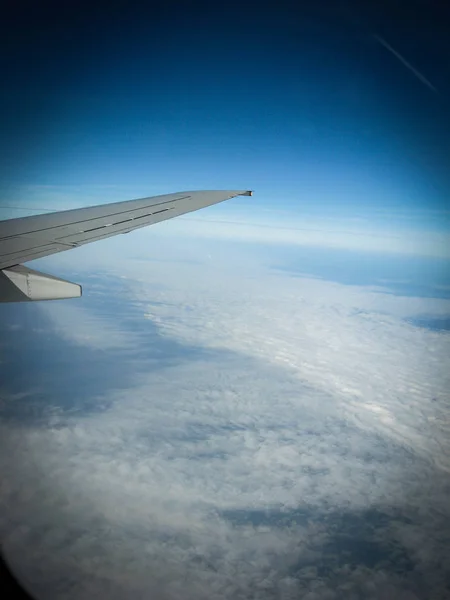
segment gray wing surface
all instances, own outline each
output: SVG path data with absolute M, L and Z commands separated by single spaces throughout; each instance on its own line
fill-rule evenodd
M 22 263 L 70 249 L 119 234 L 125 233 L 212 205 L 240 195 L 252 195 L 250 190 L 213 190 L 211 191 L 192 191 L 182 192 L 83 208 L 0 221 L 0 271 L 10 281 L 14 280 L 16 288 L 18 279 L 25 277 L 26 267 L 16 268 Z M 38 272 L 29 270 L 30 275 L 22 287 L 27 290 L 25 299 L 50 299 L 54 298 L 31 298 L 29 293 L 30 283 Z M 0 302 L 4 296 L 1 283 L 5 277 L 0 279 Z M 42 288 L 42 275 L 39 282 Z M 55 286 L 53 277 L 51 285 Z
M 163 221 L 241 195 L 250 195 L 250 191 L 226 191 L 194 191 L 177 193 L 58 212 L 0 221 L 0 270 L 9 267 L 82 245 Z

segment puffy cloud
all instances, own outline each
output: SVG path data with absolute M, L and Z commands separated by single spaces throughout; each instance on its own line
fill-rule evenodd
M 136 597 L 177 598 L 304 598 L 321 600 L 347 598 L 445 598 L 445 549 L 449 541 L 447 498 L 449 482 L 448 381 L 449 336 L 408 325 L 403 318 L 424 312 L 445 313 L 448 301 L 389 296 L 377 290 L 291 276 L 269 270 L 252 255 L 236 260 L 232 246 L 203 246 L 203 261 L 189 262 L 192 252 L 182 243 L 171 251 L 172 262 L 114 261 L 91 284 L 82 304 L 38 307 L 56 324 L 54 341 L 68 359 L 53 376 L 67 382 L 72 346 L 84 349 L 87 361 L 102 352 L 126 380 L 126 386 L 108 383 L 110 372 L 99 369 L 95 398 L 107 404 L 105 410 L 74 413 L 64 403 L 64 392 L 44 424 L 1 422 L 1 533 L 6 551 L 36 592 L 47 598 L 80 598 L 107 593 L 111 598 Z M 156 351 L 178 357 L 154 369 Z M 47 334 L 39 328 L 36 344 Z M 110 288 L 112 305 L 104 298 Z

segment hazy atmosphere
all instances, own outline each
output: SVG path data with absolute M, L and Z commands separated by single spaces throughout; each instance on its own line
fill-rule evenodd
M 142 598 L 160 600 L 357 600 L 444 600 L 450 597 L 450 211 L 449 20 L 435 3 L 331 3 L 320 1 L 270 9 L 167 4 L 145 10 L 113 4 L 88 11 L 45 5 L 24 18 L 12 6 L 2 26 L 3 79 L 0 184 L 0 220 L 184 190 L 207 189 L 253 189 L 255 193 L 143 229 L 31 262 L 30 267 L 83 285 L 83 297 L 72 300 L 0 304 L 0 543 L 5 558 L 28 591 L 37 599 Z

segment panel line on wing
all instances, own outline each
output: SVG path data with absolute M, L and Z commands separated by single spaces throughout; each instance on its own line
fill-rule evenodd
M 67 248 L 74 248 L 88 240 L 86 239 L 81 239 L 76 242 L 61 241 L 66 238 L 80 236 L 84 234 L 105 229 L 122 224 L 135 222 L 139 219 L 148 218 L 154 215 L 176 209 L 175 207 L 171 207 L 136 217 L 131 218 L 87 230 L 81 231 L 57 238 L 44 240 L 42 244 L 38 244 L 27 249 L 27 254 L 20 260 L 26 260 L 30 251 L 42 251 L 60 246 L 67 246 Z M 116 233 L 120 234 L 128 231 L 128 228 L 122 228 L 112 233 L 109 232 L 102 236 L 97 236 L 96 240 L 103 237 L 107 237 Z M 8 257 L 12 257 L 18 253 L 16 249 L 10 252 L 4 252 L 1 256 Z M 20 236 L 21 237 L 26 238 L 31 234 L 27 233 Z
M 43 240 L 43 242 L 36 245 L 26 248 L 27 253 L 31 250 L 37 250 L 46 248 L 50 248 L 54 246 L 65 246 L 69 249 L 74 247 L 73 243 L 67 242 L 63 242 L 59 240 Z M 9 257 L 19 253 L 23 250 L 13 250 L 8 252 L 2 252 L 2 257 Z M 27 236 L 22 236 L 25 238 Z
M 63 239 L 65 237 L 69 237 L 75 235 L 86 233 L 99 230 L 106 228 L 111 227 L 125 223 L 133 222 L 141 219 L 150 217 L 154 215 L 169 211 L 174 209 L 176 207 L 170 207 L 172 208 L 167 208 L 157 211 L 136 217 L 134 217 L 120 221 L 103 225 L 98 227 L 83 230 L 76 233 L 77 234 L 70 233 L 69 236 L 63 236 L 60 238 L 54 238 L 58 240 Z
M 31 235 L 34 233 L 41 233 L 45 231 L 71 226 L 78 225 L 83 223 L 92 222 L 96 220 L 112 217 L 141 210 L 145 210 L 146 206 L 125 210 L 115 213 L 110 213 L 96 217 L 92 217 L 78 221 L 74 221 L 69 223 L 63 223 L 56 225 L 54 225 L 36 230 L 32 230 L 23 232 L 19 235 Z M 155 204 L 152 206 L 160 206 L 164 204 L 168 204 L 191 198 L 191 196 L 189 195 L 169 200 L 168 201 Z M 9 236 L 0 237 L 0 241 L 16 237 L 16 235 L 7 235 Z M 171 210 L 176 207 L 172 207 L 170 208 L 166 208 L 151 214 L 155 214 L 169 210 Z M 148 214 L 138 217 L 131 217 L 132 220 L 150 216 Z M 80 211 L 85 209 L 76 209 Z M 126 221 L 121 221 L 116 224 Z M 40 216 L 38 214 L 35 218 Z

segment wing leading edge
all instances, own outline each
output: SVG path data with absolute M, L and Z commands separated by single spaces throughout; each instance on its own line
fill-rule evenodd
M 121 202 L 0 221 L 0 301 L 10 301 L 51 299 L 80 296 L 82 292 L 80 286 L 23 267 L 20 263 L 29 261 L 123 233 L 125 233 L 169 219 L 242 195 L 251 196 L 252 192 L 248 190 L 214 190 L 210 191 L 189 191 Z

